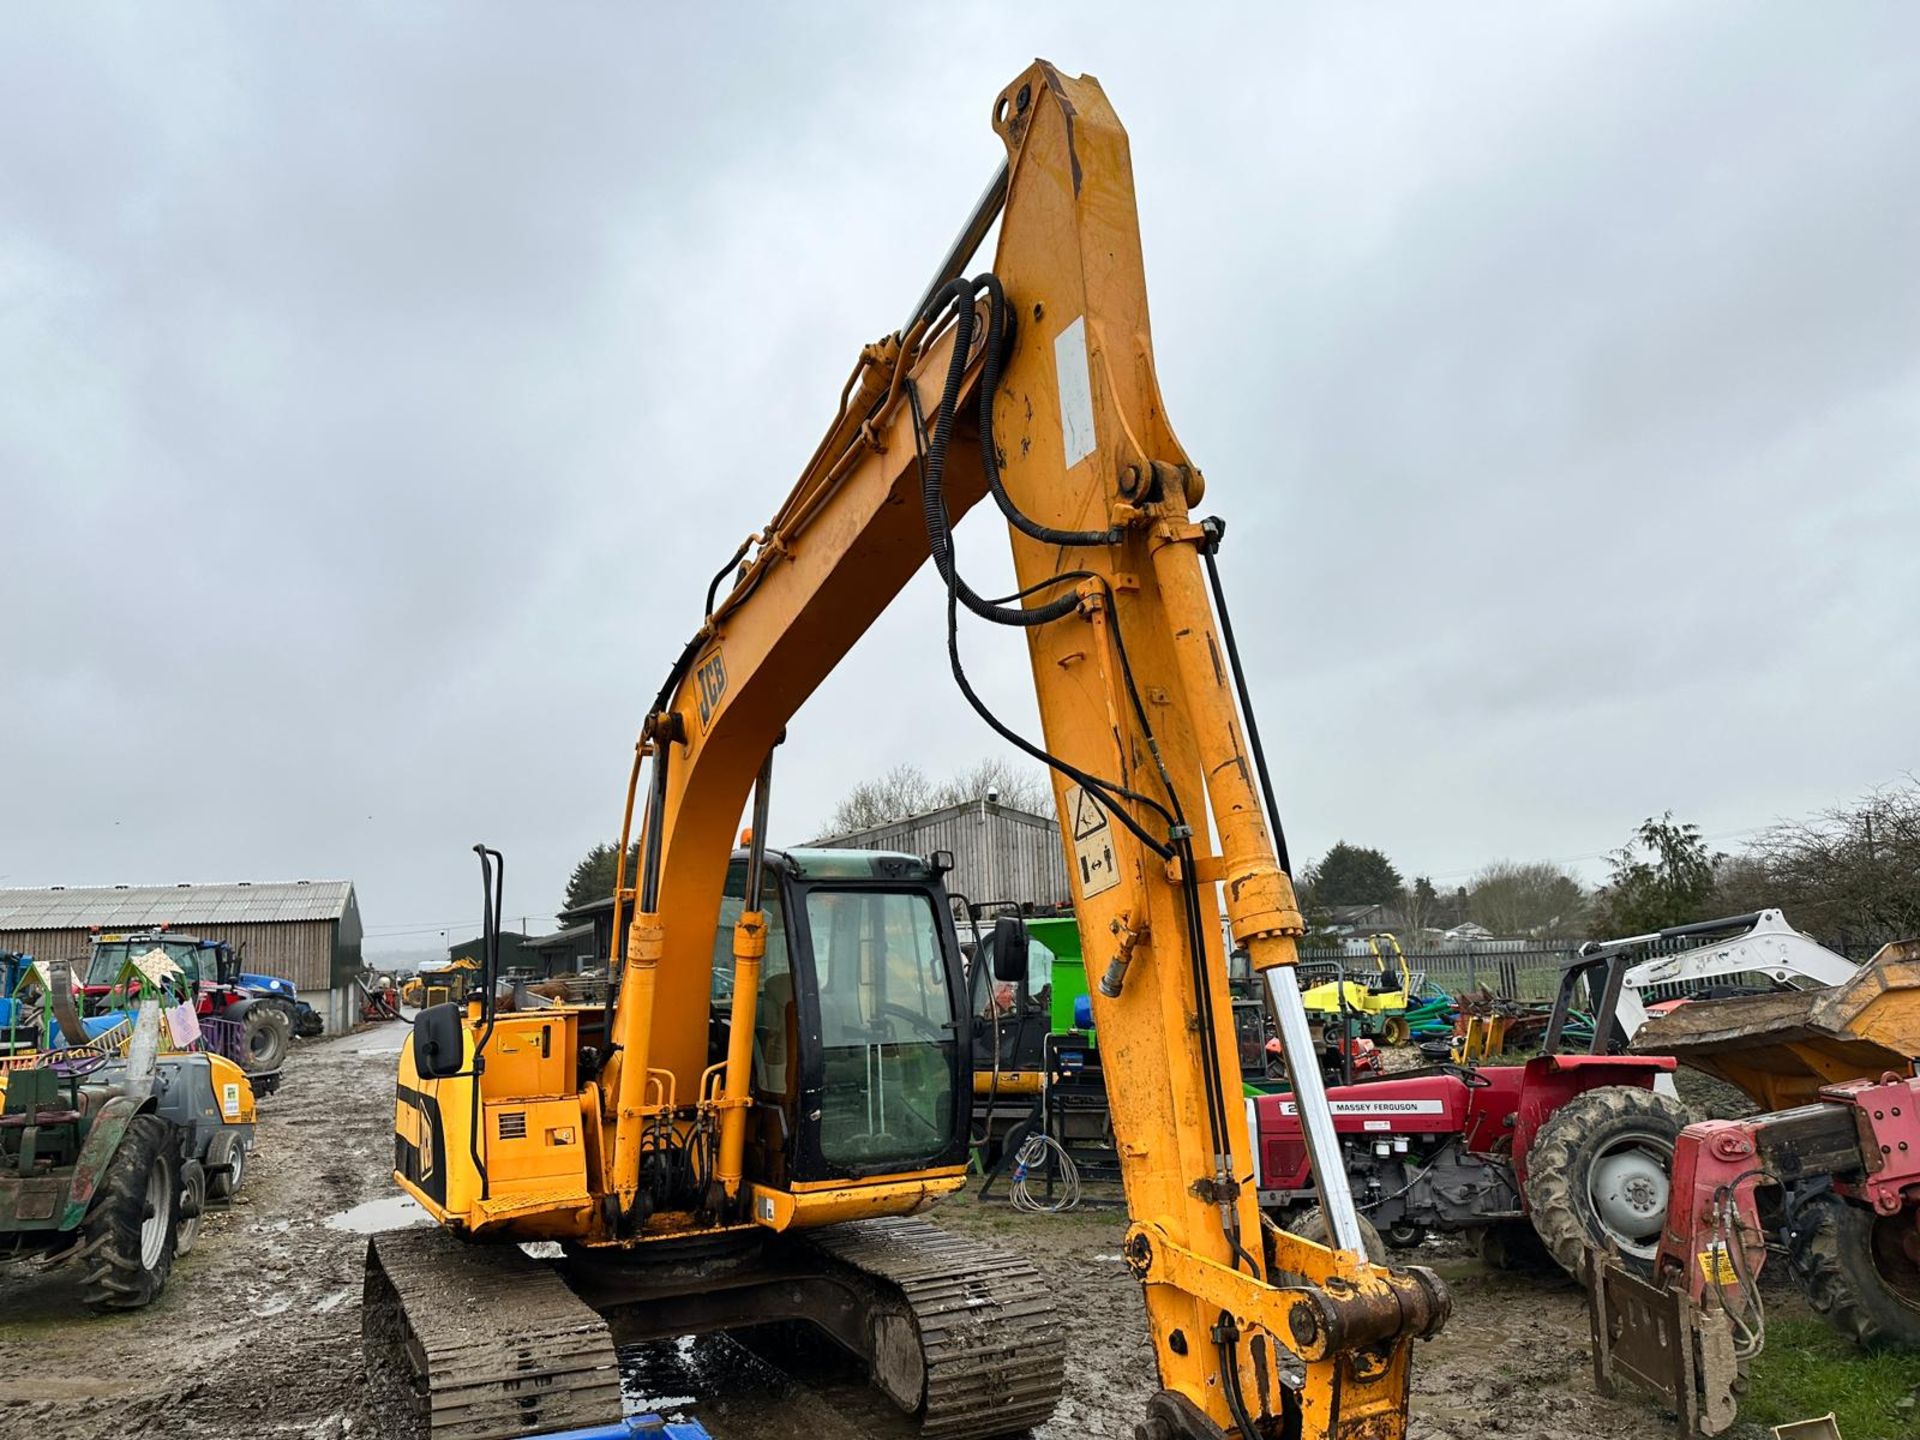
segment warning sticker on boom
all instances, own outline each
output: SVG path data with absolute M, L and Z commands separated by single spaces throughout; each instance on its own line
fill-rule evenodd
M 1095 798 L 1078 785 L 1069 785 L 1065 791 L 1066 808 L 1082 899 L 1091 898 L 1119 884 L 1120 877 L 1112 842 L 1111 822 Z

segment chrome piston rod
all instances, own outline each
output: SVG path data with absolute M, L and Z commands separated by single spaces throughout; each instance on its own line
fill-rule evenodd
M 1328 1103 L 1314 1043 L 1293 965 L 1278 965 L 1267 971 L 1267 980 L 1295 1106 L 1306 1143 L 1313 1174 L 1334 1249 L 1367 1258 L 1340 1145 Z

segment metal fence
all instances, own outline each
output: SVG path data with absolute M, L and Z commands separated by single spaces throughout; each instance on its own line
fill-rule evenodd
M 1496 993 L 1524 1000 L 1551 1000 L 1556 993 L 1562 968 L 1573 953 L 1575 946 L 1545 947 L 1495 943 L 1404 953 L 1409 970 L 1424 973 L 1430 986 L 1455 994 L 1485 986 Z M 1302 965 L 1339 963 L 1349 975 L 1364 975 L 1377 969 L 1372 953 L 1359 955 L 1338 951 L 1301 951 Z
M 1442 949 L 1404 952 L 1408 969 L 1424 974 L 1429 985 L 1456 995 L 1485 986 L 1496 994 L 1520 1000 L 1553 1000 L 1563 968 L 1578 948 L 1578 941 L 1548 946 L 1529 941 L 1495 941 Z M 1340 962 L 1350 976 L 1372 973 L 1378 966 L 1371 951 L 1301 951 L 1302 964 Z M 1715 942 L 1712 938 L 1683 937 L 1651 943 L 1636 956 L 1636 961 L 1702 947 Z M 1844 937 L 1830 947 L 1859 964 L 1869 960 L 1878 946 L 1860 937 Z M 1685 981 L 1649 986 L 1641 994 L 1647 1004 L 1686 995 L 1699 984 Z M 1771 984 L 1764 974 L 1716 976 L 1712 984 L 1749 982 L 1764 990 Z

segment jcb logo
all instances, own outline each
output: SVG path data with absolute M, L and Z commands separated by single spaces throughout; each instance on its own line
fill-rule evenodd
M 726 690 L 727 677 L 722 653 L 716 651 L 698 666 L 697 677 L 699 692 L 699 711 L 703 730 L 708 724 Z

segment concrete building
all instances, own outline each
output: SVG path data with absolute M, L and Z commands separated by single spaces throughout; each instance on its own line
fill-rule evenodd
M 46 960 L 86 958 L 93 930 L 127 933 L 166 927 L 184 934 L 246 947 L 241 959 L 244 970 L 290 978 L 306 1001 L 324 1016 L 330 1034 L 350 1028 L 357 1017 L 354 980 L 361 970 L 362 923 L 351 881 L 295 882 L 29 888 L 0 888 L 0 948 Z
M 895 851 L 923 855 L 942 849 L 953 853 L 956 868 L 945 878 L 949 890 L 977 904 L 1011 902 L 1045 907 L 1072 902 L 1058 821 L 985 799 L 949 806 L 873 828 L 809 842 L 814 846 Z

